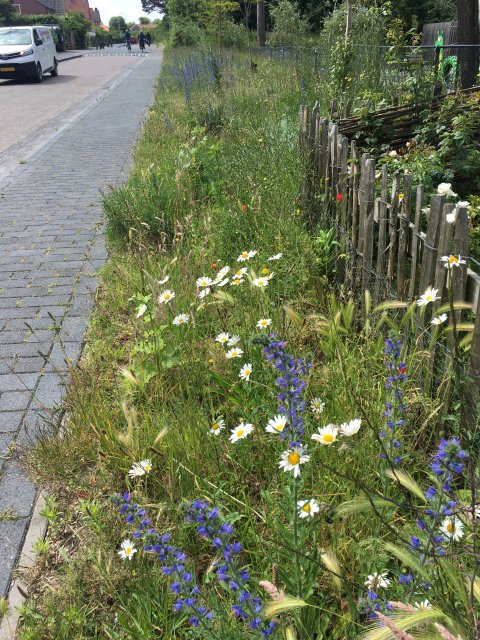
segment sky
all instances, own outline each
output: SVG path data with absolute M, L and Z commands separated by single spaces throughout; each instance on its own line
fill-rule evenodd
M 152 20 L 161 17 L 161 14 L 154 12 L 147 14 L 142 10 L 141 0 L 89 0 L 90 7 L 99 9 L 101 18 L 103 24 L 108 25 L 109 21 L 112 16 L 123 15 L 127 23 L 131 21 L 137 23 L 140 15 L 148 15 Z

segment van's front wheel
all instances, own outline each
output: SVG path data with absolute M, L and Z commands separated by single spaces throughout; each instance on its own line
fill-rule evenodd
M 52 77 L 57 77 L 58 75 L 58 63 L 56 58 L 54 58 L 54 65 L 50 73 Z
M 43 72 L 40 63 L 37 63 L 36 70 L 34 76 L 34 81 L 38 83 L 41 83 L 43 79 Z

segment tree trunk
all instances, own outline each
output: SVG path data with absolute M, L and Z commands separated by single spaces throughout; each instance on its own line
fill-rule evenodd
M 345 41 L 345 45 L 349 45 L 348 44 L 351 39 L 352 31 L 353 7 L 353 0 L 347 0 L 347 9 L 346 22 Z
M 265 11 L 265 0 L 258 0 L 257 5 L 257 35 L 258 45 L 261 47 L 265 47 L 266 41 L 266 34 Z
M 458 44 L 467 45 L 479 45 L 479 23 L 478 0 L 457 0 L 458 18 Z M 468 88 L 474 86 L 477 81 L 479 62 L 479 53 L 478 46 L 473 47 L 462 47 L 458 49 L 458 62 L 459 68 L 458 73 L 461 88 Z

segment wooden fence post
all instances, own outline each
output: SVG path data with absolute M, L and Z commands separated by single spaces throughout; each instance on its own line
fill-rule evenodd
M 393 176 L 392 193 L 389 215 L 389 248 L 387 266 L 387 279 L 392 283 L 394 276 L 394 270 L 396 262 L 397 244 L 398 235 L 397 231 L 398 225 L 398 218 L 397 214 L 398 208 L 399 182 L 399 172 L 395 171 Z
M 409 232 L 411 197 L 412 176 L 409 174 L 405 174 L 403 179 L 404 185 L 403 192 L 403 196 L 401 204 L 401 210 L 399 240 L 397 268 L 397 294 L 400 300 L 405 300 L 405 289 L 407 262 L 407 256 Z
M 377 270 L 377 281 L 375 287 L 375 303 L 379 303 L 381 296 L 381 289 L 383 282 L 385 270 L 386 237 L 387 229 L 388 203 L 388 169 L 386 164 L 383 164 L 381 175 L 381 196 L 378 205 L 378 244 L 376 270 Z
M 362 264 L 363 274 L 362 280 L 363 288 L 363 293 L 367 290 L 371 290 L 374 241 L 374 209 L 375 187 L 375 160 L 370 158 L 366 160 L 364 171 L 365 177 L 363 182 L 364 188 L 360 208 L 363 209 L 361 216 L 364 225 L 362 250 L 363 256 Z
M 443 207 L 445 200 L 445 196 L 435 195 L 431 197 L 430 214 L 423 250 L 423 257 L 421 270 L 420 293 L 423 293 L 428 286 L 433 286 L 434 282 L 434 277 L 438 252 L 438 245 L 441 216 L 443 212 Z
M 421 245 L 420 240 L 421 222 L 422 208 L 424 192 L 423 185 L 417 186 L 416 199 L 415 214 L 414 227 L 412 231 L 411 253 L 412 257 L 412 261 L 410 273 L 410 278 L 408 298 L 412 300 L 415 298 L 418 292 L 417 285 L 418 276 L 417 278 L 418 265 L 421 257 L 420 255 Z

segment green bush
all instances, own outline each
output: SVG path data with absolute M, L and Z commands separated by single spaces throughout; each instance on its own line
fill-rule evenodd
M 300 13 L 296 4 L 287 0 L 281 0 L 270 8 L 270 13 L 274 21 L 273 31 L 269 34 L 268 43 L 275 46 L 282 45 L 292 46 L 301 44 L 303 40 L 308 34 L 310 29 L 308 22 Z

